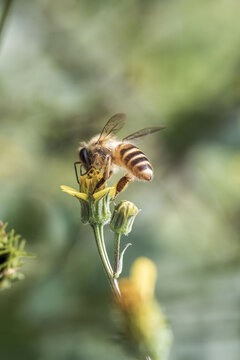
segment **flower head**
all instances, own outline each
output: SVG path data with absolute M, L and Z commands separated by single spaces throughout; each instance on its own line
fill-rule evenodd
M 159 305 L 154 297 L 154 291 L 157 274 L 155 264 L 150 260 L 144 257 L 139 257 L 134 263 L 131 269 L 131 273 L 130 278 L 126 278 L 120 279 L 119 284 L 122 296 L 118 298 L 116 303 L 122 315 L 123 323 L 126 333 L 133 343 L 137 344 L 139 351 L 143 354 L 148 353 L 154 359 L 167 359 L 172 337 L 171 333 L 166 322 L 165 318 Z
M 101 179 L 102 179 L 103 175 L 98 169 L 92 168 L 85 174 L 79 177 L 79 191 L 64 185 L 61 186 L 61 190 L 79 199 L 81 206 L 81 210 L 82 222 L 86 224 L 88 223 L 92 225 L 92 224 L 96 223 L 100 224 L 104 224 L 110 221 L 111 216 L 110 207 L 110 200 L 114 198 L 116 193 L 116 187 L 106 187 L 106 183 L 98 189 L 95 188 Z
M 94 168 L 91 168 L 90 170 L 83 175 L 79 177 L 79 191 L 76 190 L 70 187 L 63 185 L 60 186 L 62 190 L 63 191 L 79 199 L 86 200 L 88 200 L 91 195 L 95 201 L 96 200 L 100 198 L 100 197 L 108 192 L 110 193 L 110 198 L 114 198 L 116 192 L 116 188 L 114 187 L 106 187 L 106 183 L 103 185 L 98 189 L 96 189 L 96 187 L 100 180 L 102 179 L 103 175 L 100 171 Z

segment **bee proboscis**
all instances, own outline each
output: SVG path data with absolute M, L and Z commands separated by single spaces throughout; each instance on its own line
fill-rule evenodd
M 119 167 L 124 168 L 127 172 L 117 183 L 116 195 L 120 192 L 127 186 L 128 182 L 134 181 L 135 178 L 147 181 L 151 181 L 153 175 L 153 171 L 151 163 L 142 151 L 138 147 L 131 143 L 129 141 L 155 132 L 164 129 L 164 126 L 146 128 L 133 133 L 119 141 L 114 135 L 123 127 L 126 115 L 122 113 L 118 113 L 110 118 L 104 127 L 100 135 L 95 136 L 87 143 L 84 142 L 80 144 L 78 151 L 80 161 L 74 163 L 77 179 L 78 182 L 78 175 L 76 169 L 76 165 L 77 163 L 87 171 L 88 171 L 92 168 L 98 169 L 103 171 L 103 176 L 97 185 L 95 190 L 101 187 L 112 175 Z

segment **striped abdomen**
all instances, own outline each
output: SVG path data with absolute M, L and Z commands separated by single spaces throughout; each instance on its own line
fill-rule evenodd
M 153 172 L 152 167 L 149 161 L 142 151 L 138 148 L 136 146 L 129 144 L 123 143 L 119 145 L 118 146 L 115 153 L 115 162 L 120 166 L 125 168 L 135 176 L 140 179 L 147 180 L 145 181 L 150 181 L 152 178 Z

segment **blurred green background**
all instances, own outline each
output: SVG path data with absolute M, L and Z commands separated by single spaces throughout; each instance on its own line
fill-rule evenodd
M 235 0 L 185 0 L 175 1 L 139 0 L 107 1 L 19 0 L 12 3 L 1 37 L 0 60 L 0 218 L 27 239 L 27 250 L 36 254 L 38 258 L 27 260 L 23 270 L 27 279 L 0 293 L 0 345 L 1 359 L 73 360 L 135 359 L 125 352 L 120 338 L 116 333 L 109 297 L 109 287 L 99 260 L 91 229 L 80 224 L 79 203 L 60 191 L 59 185 L 64 184 L 77 188 L 73 166 L 79 141 L 86 140 L 100 131 L 108 117 L 120 111 L 128 114 L 127 124 L 120 134 L 121 138 L 145 126 L 167 125 L 165 131 L 143 139 L 137 144 L 151 160 L 155 170 L 153 183 L 135 182 L 119 198 L 132 201 L 142 209 L 127 240 L 134 243 L 125 256 L 124 276 L 128 275 L 130 266 L 137 256 L 149 256 L 158 266 L 158 279 L 156 295 L 172 327 L 175 338 L 170 360 L 240 360 L 240 127 L 240 2 Z M 107 230 L 107 245 L 111 246 L 111 234 Z M 0 11 L 6 2 L 1 0 Z

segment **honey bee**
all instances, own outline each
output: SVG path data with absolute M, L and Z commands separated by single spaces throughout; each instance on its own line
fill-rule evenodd
M 127 172 L 118 182 L 116 188 L 116 195 L 126 187 L 128 183 L 134 181 L 135 178 L 147 181 L 151 181 L 153 175 L 153 171 L 151 163 L 142 151 L 136 146 L 129 142 L 130 140 L 150 134 L 163 129 L 165 126 L 146 128 L 133 133 L 119 141 L 114 135 L 123 127 L 126 115 L 122 113 L 118 113 L 110 118 L 104 127 L 100 135 L 95 136 L 87 143 L 83 142 L 78 149 L 79 161 L 74 163 L 77 180 L 78 182 L 78 176 L 76 164 L 80 164 L 80 171 L 83 167 L 87 172 L 92 168 L 98 169 L 103 171 L 103 175 L 96 187 L 95 191 L 101 187 L 112 175 L 119 167 L 124 168 Z

